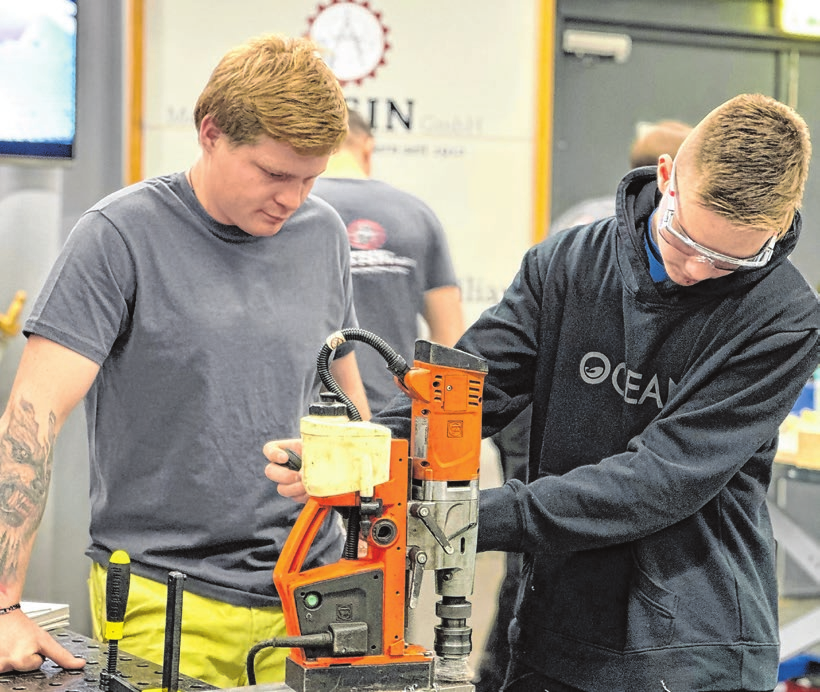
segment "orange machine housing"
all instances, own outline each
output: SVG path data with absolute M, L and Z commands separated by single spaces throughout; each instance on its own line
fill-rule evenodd
M 412 415 L 411 446 L 413 450 L 413 479 L 427 481 L 470 481 L 479 477 L 483 380 L 486 373 L 439 365 L 433 368 L 428 364 L 416 361 L 414 368 L 404 378 L 404 388 L 412 400 Z
M 288 638 L 326 637 L 320 645 L 294 643 L 287 664 L 286 681 L 293 687 L 290 675 L 298 676 L 298 689 L 337 689 L 317 683 L 313 688 L 306 683 L 310 677 L 354 687 L 361 681 L 376 684 L 365 689 L 432 689 L 435 657 L 431 651 L 405 641 L 409 582 L 411 594 L 417 593 L 419 571 L 430 569 L 449 575 L 440 581 L 445 602 L 436 606 L 443 623 L 438 632 L 436 653 L 466 657 L 470 630 L 461 622 L 470 609 L 465 597 L 472 593 L 475 557 L 483 382 L 487 371 L 486 361 L 464 352 L 419 339 L 414 365 L 401 376 L 399 384 L 412 400 L 410 448 L 405 440 L 391 440 L 389 481 L 375 485 L 374 498 L 362 498 L 357 491 L 328 497 L 310 497 L 292 530 L 274 569 L 273 578 L 282 602 Z M 348 514 L 348 543 L 345 556 L 336 563 L 301 571 L 311 545 L 332 507 Z M 361 516 L 366 523 L 361 535 L 367 545 L 351 552 L 350 545 L 359 535 L 357 521 L 351 534 L 350 518 Z M 356 630 L 355 650 L 348 655 L 343 645 L 350 630 Z M 362 631 L 366 631 L 367 643 L 362 645 Z M 350 677 L 357 668 L 363 677 Z M 378 687 L 393 681 L 395 686 Z
M 423 647 L 405 643 L 405 591 L 408 478 L 407 441 L 391 440 L 391 480 L 376 486 L 375 499 L 381 502 L 382 512 L 374 527 L 375 532 L 379 532 L 379 521 L 393 521 L 395 531 L 391 541 L 383 546 L 371 537 L 366 540 L 367 554 L 354 559 L 346 559 L 302 572 L 303 563 L 319 529 L 332 507 L 357 507 L 361 501 L 358 492 L 330 497 L 310 497 L 295 524 L 291 535 L 300 539 L 286 542 L 273 573 L 273 579 L 282 600 L 288 636 L 310 634 L 300 630 L 300 616 L 296 607 L 318 584 L 353 575 L 372 575 L 383 582 L 383 597 L 379 606 L 382 614 L 381 641 L 375 652 L 365 656 L 308 658 L 302 648 L 291 649 L 291 658 L 304 668 L 318 668 L 345 663 L 352 665 L 430 661 L 430 655 Z

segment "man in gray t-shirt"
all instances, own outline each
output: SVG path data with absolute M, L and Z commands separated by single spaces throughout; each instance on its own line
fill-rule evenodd
M 263 445 L 269 439 L 290 435 L 319 393 L 315 358 L 329 333 L 356 325 L 347 237 L 336 212 L 308 192 L 346 133 L 347 108 L 339 84 L 310 41 L 265 35 L 228 52 L 213 72 L 194 109 L 201 155 L 189 170 L 140 182 L 104 198 L 78 220 L 24 326 L 28 340 L 0 427 L 0 672 L 37 670 L 46 656 L 65 669 L 84 665 L 18 610 L 33 540 L 46 502 L 54 440 L 71 410 L 85 397 L 91 468 L 91 591 L 95 633 L 103 636 L 105 566 L 116 549 L 129 553 L 132 579 L 122 650 L 161 663 L 167 574 L 174 569 L 187 574 L 180 672 L 222 688 L 246 684 L 245 663 L 251 644 L 285 633 L 281 605 L 271 574 L 299 508 L 265 483 Z M 343 345 L 331 365 L 331 374 L 366 419 L 370 414 L 353 352 Z M 338 560 L 343 540 L 338 527 L 329 522 L 314 544 L 308 563 Z M 285 650 L 276 648 L 258 657 L 255 672 L 261 683 L 283 680 Z
M 461 299 L 444 231 L 434 212 L 421 199 L 381 181 L 369 178 L 374 140 L 369 125 L 358 112 L 349 113 L 350 132 L 339 151 L 331 157 L 326 173 L 316 181 L 313 192 L 331 204 L 339 213 L 346 226 L 351 250 L 351 262 L 356 310 L 360 326 L 380 336 L 406 359 L 412 363 L 415 341 L 419 334 L 419 316 L 427 324 L 430 340 L 449 346 L 454 345 L 464 328 Z M 381 355 L 371 348 L 357 348 L 357 357 L 371 409 L 374 413 L 384 407 L 398 391 Z

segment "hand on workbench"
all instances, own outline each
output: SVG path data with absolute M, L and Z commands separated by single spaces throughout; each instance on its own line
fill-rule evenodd
M 15 671 L 22 672 L 39 670 L 46 657 L 64 669 L 78 669 L 83 667 L 87 661 L 75 656 L 59 644 L 49 634 L 30 619 L 20 609 L 3 615 L 0 621 L 0 674 Z
M 302 452 L 302 443 L 300 439 L 284 440 L 271 441 L 265 444 L 263 452 L 269 462 L 265 469 L 265 474 L 269 479 L 277 484 L 277 489 L 280 495 L 287 497 L 299 503 L 306 503 L 308 496 L 302 483 L 301 473 L 285 466 L 290 461 L 286 449 L 292 450 L 296 455 L 300 456 Z

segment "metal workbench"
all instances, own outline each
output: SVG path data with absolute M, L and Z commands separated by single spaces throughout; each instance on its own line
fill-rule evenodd
M 40 670 L 27 673 L 15 673 L 0 675 L 0 692 L 100 692 L 100 672 L 106 670 L 108 645 L 62 628 L 52 633 L 56 640 L 75 655 L 88 661 L 84 669 L 74 671 L 64 670 L 49 660 L 45 661 Z M 117 669 L 120 677 L 138 689 L 155 692 L 162 690 L 162 667 L 119 650 Z M 229 689 L 224 692 L 296 692 L 285 683 L 262 683 L 257 685 Z M 179 674 L 178 692 L 205 692 L 217 689 L 210 684 Z M 462 692 L 473 689 L 472 685 L 454 683 L 437 686 L 439 692 Z
M 15 673 L 0 675 L 0 692 L 100 692 L 100 672 L 106 670 L 107 660 L 107 645 L 65 629 L 61 629 L 51 633 L 58 642 L 75 655 L 86 659 L 87 663 L 83 670 L 65 670 L 47 659 L 38 671 L 23 673 Z M 117 668 L 121 673 L 122 677 L 138 688 L 148 690 L 162 687 L 162 667 L 120 651 Z M 213 686 L 180 674 L 179 679 L 179 692 L 197 692 L 217 689 Z M 289 688 L 281 687 L 283 691 Z

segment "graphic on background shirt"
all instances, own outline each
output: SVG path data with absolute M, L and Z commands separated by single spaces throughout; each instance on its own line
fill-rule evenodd
M 382 22 L 382 13 L 372 9 L 368 0 L 332 0 L 326 3 L 320 3 L 315 14 L 308 19 L 308 36 L 328 52 L 323 57 L 342 85 L 354 84 L 359 85 L 367 78 L 374 78 L 377 68 L 386 64 L 385 55 L 390 46 L 387 40 L 388 29 Z
M 391 251 L 381 249 L 387 239 L 387 234 L 383 226 L 374 220 L 361 218 L 353 221 L 347 226 L 348 239 L 351 250 L 351 271 L 355 274 L 371 274 L 388 273 L 409 274 L 415 270 L 417 263 L 415 259 L 397 255 Z
M 384 245 L 386 238 L 386 233 L 384 229 L 378 222 L 368 219 L 356 219 L 347 226 L 347 231 L 350 247 L 355 250 L 371 250 L 379 248 Z

